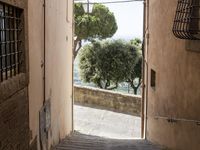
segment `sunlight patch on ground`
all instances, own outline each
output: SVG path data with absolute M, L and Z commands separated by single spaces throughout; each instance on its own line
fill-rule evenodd
M 141 130 L 141 119 L 142 118 L 115 112 L 104 110 L 81 106 L 75 105 L 74 106 L 74 126 L 75 130 L 81 133 L 89 135 L 93 135 L 98 136 L 115 139 L 131 139 L 140 138 Z

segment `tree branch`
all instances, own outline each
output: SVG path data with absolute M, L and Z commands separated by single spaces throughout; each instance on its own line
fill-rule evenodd
M 82 46 L 82 39 L 81 41 L 78 37 L 74 42 L 74 47 L 73 51 L 74 59 L 75 59 L 78 53 Z
M 139 88 L 142 82 L 141 81 L 141 76 L 139 79 L 139 82 L 137 86 L 137 90 Z

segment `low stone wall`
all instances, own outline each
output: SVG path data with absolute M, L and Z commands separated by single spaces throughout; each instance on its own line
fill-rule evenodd
M 128 94 L 123 94 L 116 92 L 99 89 L 95 88 L 78 86 L 74 86 L 74 94 L 75 104 L 88 106 L 92 107 L 105 109 L 110 110 L 117 112 L 124 113 L 136 116 L 140 116 L 141 112 L 141 96 L 137 96 Z

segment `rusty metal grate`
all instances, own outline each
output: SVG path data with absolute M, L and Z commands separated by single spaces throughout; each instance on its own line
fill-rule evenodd
M 178 4 L 175 17 L 173 28 L 173 32 L 175 36 L 181 39 L 198 40 L 200 40 L 200 0 L 178 0 Z
M 22 53 L 21 45 L 22 45 L 21 35 L 22 31 L 22 22 L 21 17 L 22 13 L 22 9 L 17 8 L 3 3 L 0 3 L 0 82 L 2 82 L 7 79 L 12 77 L 15 76 L 20 73 L 20 67 L 22 63 L 21 57 Z

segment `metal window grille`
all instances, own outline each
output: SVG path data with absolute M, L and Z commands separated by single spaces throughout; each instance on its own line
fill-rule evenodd
M 173 32 L 175 36 L 181 39 L 198 40 L 200 40 L 200 0 L 178 0 L 178 4 L 175 17 L 173 28 Z
M 22 64 L 22 42 L 21 37 L 23 25 L 22 27 L 22 18 L 21 20 L 22 13 L 22 9 L 5 4 L 0 2 L 0 82 L 2 82 L 7 79 L 12 77 L 15 76 L 20 73 L 21 69 L 20 68 Z

